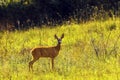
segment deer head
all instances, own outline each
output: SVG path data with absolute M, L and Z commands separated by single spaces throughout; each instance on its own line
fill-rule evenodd
M 56 40 L 57 38 L 58 44 L 61 44 L 62 40 L 64 37 L 64 32 L 60 38 L 59 39 L 55 33 L 55 36 L 54 36 Z

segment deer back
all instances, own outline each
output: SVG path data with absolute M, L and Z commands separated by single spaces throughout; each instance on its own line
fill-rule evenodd
M 57 56 L 59 52 L 60 51 L 55 48 L 57 47 L 37 47 L 33 49 L 32 48 L 31 54 L 32 52 L 33 57 L 49 57 L 53 58 Z

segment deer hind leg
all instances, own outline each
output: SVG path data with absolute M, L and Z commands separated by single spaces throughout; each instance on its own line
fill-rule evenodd
M 33 59 L 33 60 L 29 62 L 29 72 L 31 68 L 32 70 L 33 72 L 33 66 L 34 62 L 36 62 L 39 58 L 34 59 L 36 58 Z

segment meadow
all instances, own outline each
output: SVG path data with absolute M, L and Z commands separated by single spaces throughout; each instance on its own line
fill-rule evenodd
M 29 29 L 25 31 L 18 31 L 18 30 L 11 32 L 6 31 L 0 32 L 0 80 L 120 80 L 120 28 L 120 18 L 113 18 L 115 19 L 110 19 L 102 21 L 91 21 L 84 23 L 76 24 L 74 21 L 70 24 L 64 23 L 66 24 L 55 26 L 57 27 L 46 27 L 45 25 L 40 28 L 36 27 Z M 55 59 L 55 68 L 54 72 L 51 68 L 51 60 L 48 58 L 40 58 L 34 65 L 34 72 L 29 72 L 28 67 L 28 63 L 31 61 L 32 57 L 31 52 L 30 54 L 30 49 L 35 47 L 38 46 L 53 46 L 57 45 L 57 41 L 54 37 L 55 33 L 56 34 L 60 37 L 63 32 L 65 35 L 63 40 L 61 46 L 62 47 L 59 54 Z

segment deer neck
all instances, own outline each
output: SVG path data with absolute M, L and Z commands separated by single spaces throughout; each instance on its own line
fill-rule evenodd
M 57 49 L 59 51 L 61 47 L 61 44 L 59 42 L 56 47 L 56 51 Z

